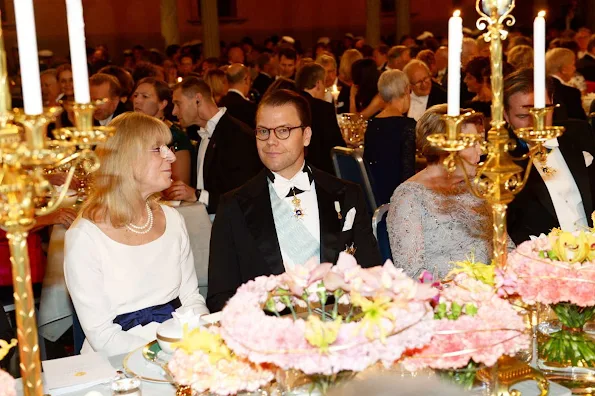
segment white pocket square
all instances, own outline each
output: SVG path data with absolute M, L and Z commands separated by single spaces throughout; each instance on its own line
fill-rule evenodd
M 356 209 L 355 208 L 351 208 L 347 213 L 345 217 L 345 220 L 342 231 L 347 231 L 351 230 L 354 222 L 356 213 Z
M 585 151 L 583 151 L 583 155 L 585 160 L 585 164 L 587 168 L 588 167 L 592 164 L 594 157 L 589 152 Z

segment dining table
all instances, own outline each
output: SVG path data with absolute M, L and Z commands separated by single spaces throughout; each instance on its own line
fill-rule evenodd
M 63 225 L 54 225 L 50 235 L 47 256 L 47 262 L 40 299 L 38 315 L 38 321 L 39 335 L 48 340 L 54 342 L 60 338 L 73 324 L 73 315 L 74 311 L 65 282 L 64 273 L 64 244 L 66 229 Z M 163 202 L 176 208 L 184 219 L 189 236 L 190 243 L 193 255 L 200 293 L 206 298 L 208 273 L 209 246 L 212 222 L 204 205 L 200 203 L 184 203 L 176 205 L 172 203 Z

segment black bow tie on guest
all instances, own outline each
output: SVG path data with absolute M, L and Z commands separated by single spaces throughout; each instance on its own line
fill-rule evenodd
M 304 165 L 302 172 L 307 174 L 310 184 L 314 181 L 311 170 L 307 165 Z M 303 193 L 304 191 L 296 187 L 292 187 L 286 197 L 290 197 Z M 274 183 L 275 179 L 275 174 L 269 170 L 267 168 L 267 176 L 272 183 Z

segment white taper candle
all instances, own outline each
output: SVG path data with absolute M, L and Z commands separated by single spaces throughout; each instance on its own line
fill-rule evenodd
M 66 0 L 68 29 L 69 35 L 70 51 L 73 76 L 75 100 L 78 103 L 90 103 L 89 83 L 85 37 L 83 10 L 81 0 Z
M 460 16 L 460 11 L 456 10 L 453 15 L 449 20 L 448 29 L 448 82 L 447 111 L 448 115 L 455 116 L 460 114 L 460 100 L 461 64 L 462 42 L 463 37 L 462 28 L 462 19 Z
M 540 11 L 534 21 L 534 108 L 544 108 L 546 99 L 546 71 L 545 62 L 546 40 L 546 34 L 545 11 Z
M 33 4 L 32 0 L 15 0 L 14 4 L 17 34 L 23 100 L 25 113 L 31 115 L 41 114 L 43 111 L 43 105 L 41 92 L 40 75 L 35 23 Z

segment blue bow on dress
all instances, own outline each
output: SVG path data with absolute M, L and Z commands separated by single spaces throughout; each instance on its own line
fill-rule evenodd
M 152 322 L 162 323 L 171 318 L 174 311 L 182 305 L 178 297 L 167 303 L 146 308 L 134 312 L 117 315 L 113 322 L 113 323 L 118 324 L 122 327 L 122 330 L 127 331 L 139 325 L 144 326 Z

